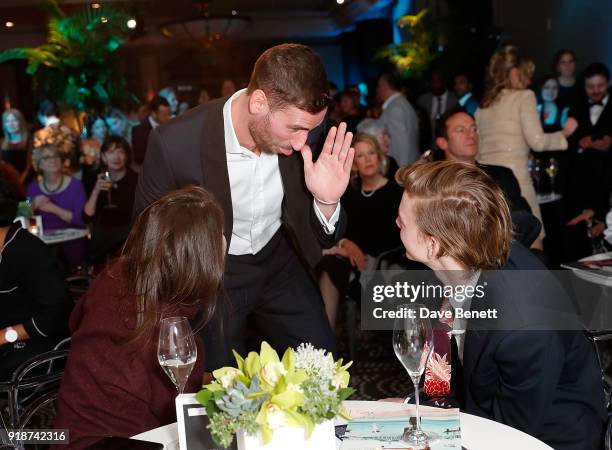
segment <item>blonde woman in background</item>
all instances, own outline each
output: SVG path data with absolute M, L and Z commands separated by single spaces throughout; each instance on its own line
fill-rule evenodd
M 529 151 L 566 150 L 568 145 L 567 138 L 577 129 L 577 122 L 572 118 L 568 119 L 562 130 L 552 133 L 544 133 L 539 118 L 535 93 L 527 88 L 531 81 L 535 68 L 533 61 L 521 55 L 515 46 L 506 46 L 492 56 L 488 69 L 487 89 L 480 107 L 475 115 L 480 137 L 480 149 L 478 161 L 482 163 L 504 166 L 511 169 L 519 182 L 522 196 L 526 199 L 533 213 L 542 221 L 542 218 L 535 191 L 528 169 L 528 161 Z M 544 230 L 532 246 L 541 250 Z

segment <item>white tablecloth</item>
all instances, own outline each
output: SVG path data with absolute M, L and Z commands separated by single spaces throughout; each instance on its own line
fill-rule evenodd
M 496 422 L 465 413 L 460 413 L 462 446 L 469 450 L 524 450 L 553 450 L 549 446 L 529 435 L 518 430 Z M 173 450 L 178 449 L 178 433 L 176 424 L 170 424 L 132 437 L 137 439 L 164 444 L 165 450 Z M 346 401 L 345 404 L 350 411 L 386 411 L 401 410 L 411 408 L 411 406 L 396 403 L 361 401 Z M 423 407 L 424 412 L 428 407 Z M 338 448 L 342 449 L 341 443 Z
M 84 238 L 89 235 L 89 229 L 81 229 L 67 228 L 69 229 L 54 230 L 44 234 L 41 238 L 42 241 L 49 245 L 62 243 L 75 240 Z

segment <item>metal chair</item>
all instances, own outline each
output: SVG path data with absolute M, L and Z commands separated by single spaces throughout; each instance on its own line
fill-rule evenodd
M 18 430 L 26 428 L 35 414 L 42 408 L 54 401 L 57 397 L 59 386 L 64 370 L 63 365 L 56 364 L 61 360 L 65 361 L 69 352 L 68 348 L 59 350 L 54 350 L 37 355 L 21 364 L 16 370 L 9 382 L 0 383 L 0 391 L 8 392 L 8 428 Z M 33 370 L 44 365 L 48 365 L 41 375 L 30 375 Z M 24 391 L 29 392 L 21 398 Z

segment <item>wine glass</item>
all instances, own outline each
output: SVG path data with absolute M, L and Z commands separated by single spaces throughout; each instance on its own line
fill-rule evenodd
M 551 191 L 554 196 L 555 190 L 555 179 L 559 169 L 556 158 L 550 158 L 549 162 L 545 170 L 545 171 L 549 178 L 551 187 Z
M 111 193 L 112 185 L 111 186 L 106 192 L 107 194 L 107 205 L 104 206 L 107 208 L 114 208 L 118 206 L 114 204 L 113 205 L 112 200 Z M 107 182 L 111 182 L 112 183 L 112 178 L 109 171 L 107 170 L 105 171 L 104 171 L 102 179 Z
M 197 359 L 197 348 L 191 327 L 188 321 L 185 317 L 169 317 L 161 320 L 160 325 L 158 345 L 158 361 L 164 371 L 175 385 L 177 389 L 178 394 L 182 394 L 188 379 L 191 373 Z
M 416 410 L 416 430 L 405 430 L 402 440 L 410 444 L 420 446 L 428 443 L 429 437 L 421 428 L 419 409 L 419 385 L 420 379 L 425 370 L 428 359 L 433 349 L 433 331 L 429 318 L 422 318 L 419 313 L 426 307 L 423 305 L 415 303 L 407 305 L 401 305 L 398 309 L 398 314 L 402 312 L 403 318 L 396 318 L 394 322 L 393 339 L 394 352 L 401 363 L 407 371 L 413 382 L 415 394 Z

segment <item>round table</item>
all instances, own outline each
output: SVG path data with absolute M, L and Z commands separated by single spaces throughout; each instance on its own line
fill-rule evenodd
M 80 239 L 88 237 L 89 233 L 89 229 L 66 228 L 68 229 L 64 229 L 54 230 L 47 232 L 43 233 L 42 237 L 39 236 L 42 241 L 49 245 L 52 245 L 66 242 Z
M 552 450 L 552 448 L 535 438 L 523 432 L 497 422 L 465 413 L 460 413 L 461 429 L 461 445 L 468 450 L 514 450 L 518 449 L 541 450 Z M 163 444 L 165 450 L 178 450 L 178 432 L 176 423 L 164 426 L 133 436 L 133 438 Z M 406 405 L 399 403 L 364 401 L 345 401 L 345 405 L 351 414 L 359 412 L 384 412 L 403 411 L 411 409 L 415 405 Z M 342 450 L 342 442 L 338 441 L 337 449 Z M 422 407 L 423 412 L 435 408 Z M 336 424 L 343 424 L 341 420 Z

